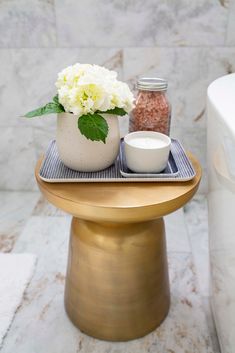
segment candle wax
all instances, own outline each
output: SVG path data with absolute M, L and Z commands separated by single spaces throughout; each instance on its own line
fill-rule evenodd
M 166 146 L 166 142 L 165 142 L 162 140 L 156 138 L 148 137 L 135 137 L 137 138 L 130 139 L 128 142 L 128 144 L 134 146 L 132 147 L 137 147 L 141 148 L 148 149 L 160 148 Z

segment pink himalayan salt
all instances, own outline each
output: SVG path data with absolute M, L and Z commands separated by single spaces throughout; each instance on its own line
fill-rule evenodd
M 171 108 L 168 100 L 166 96 L 165 91 L 154 91 L 140 90 L 137 95 L 135 107 L 132 112 L 130 117 L 129 130 L 130 132 L 137 131 L 155 131 L 163 133 L 169 135 L 170 130 Z

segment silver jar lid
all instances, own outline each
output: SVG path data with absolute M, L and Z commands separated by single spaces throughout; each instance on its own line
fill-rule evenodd
M 137 88 L 141 90 L 156 91 L 163 91 L 167 90 L 168 84 L 167 80 L 162 78 L 154 78 L 146 77 L 142 77 L 138 79 L 137 84 Z

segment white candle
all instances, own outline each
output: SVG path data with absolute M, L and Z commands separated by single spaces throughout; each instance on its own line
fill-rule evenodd
M 166 167 L 170 151 L 171 139 L 167 136 L 163 134 L 157 132 L 151 131 L 137 131 L 126 135 L 124 139 L 125 147 L 125 152 L 126 162 L 129 169 L 135 172 L 140 173 L 157 173 L 162 171 Z
M 155 138 L 151 137 L 133 137 L 135 138 L 131 138 L 128 142 L 131 146 L 137 147 L 145 149 L 149 149 L 160 148 L 166 146 L 166 142 L 160 139 Z

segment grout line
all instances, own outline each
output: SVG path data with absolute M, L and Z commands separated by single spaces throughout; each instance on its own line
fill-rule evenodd
M 38 193 L 39 195 L 39 190 L 35 190 L 31 189 L 33 190 L 25 189 L 19 189 L 15 190 L 11 189 L 0 189 L 0 193 L 33 193 L 37 194 Z
M 218 333 L 216 327 L 215 319 L 214 317 L 212 308 L 211 303 L 211 297 L 209 296 L 201 296 L 202 307 L 206 317 L 206 319 L 208 326 L 209 335 L 210 335 L 213 352 L 214 353 L 221 353 L 221 349 L 220 346 Z
M 235 45 L 222 44 L 206 45 L 184 45 L 186 46 L 172 45 L 167 46 L 165 45 L 153 45 L 155 44 L 148 46 L 135 46 L 137 45 L 129 46 L 81 46 L 77 45 L 73 46 L 64 46 L 60 45 L 44 47 L 37 46 L 33 47 L 0 47 L 0 50 L 46 50 L 56 50 L 60 49 L 71 50 L 77 49 L 78 50 L 85 49 L 90 50 L 94 50 L 105 49 L 109 50 L 114 49 L 120 50 L 137 49 L 204 49 L 219 48 L 230 49 L 234 49 Z

